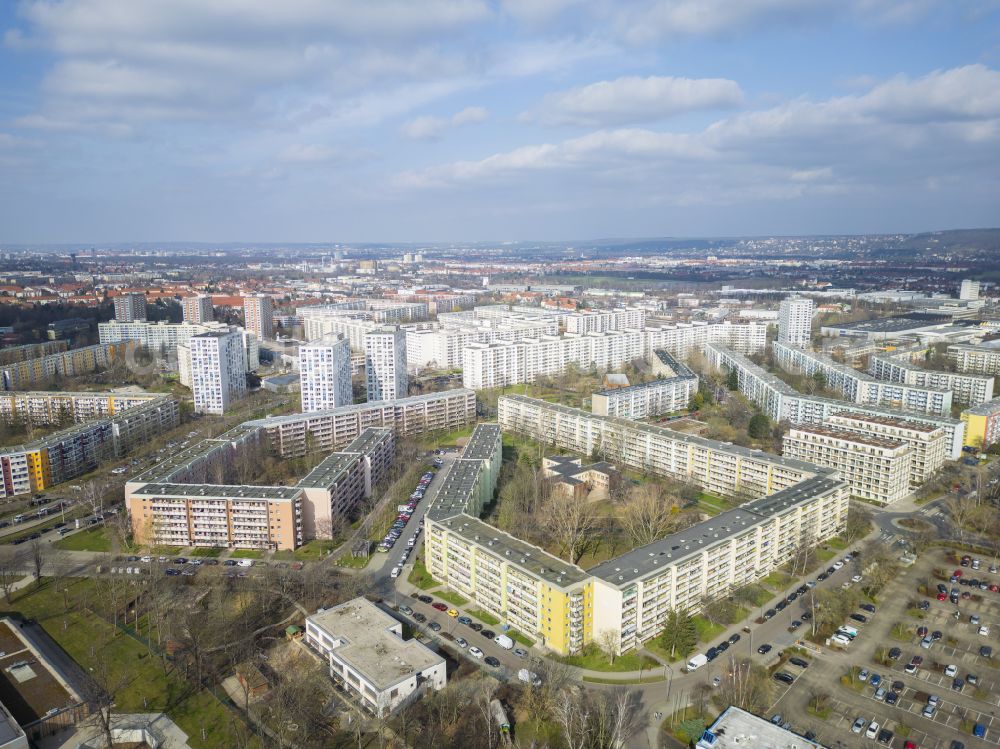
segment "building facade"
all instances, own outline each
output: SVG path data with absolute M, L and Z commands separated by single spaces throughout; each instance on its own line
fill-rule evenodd
M 984 449 L 1000 441 L 1000 397 L 965 410 L 961 414 L 961 419 L 966 426 L 965 439 L 965 445 L 979 450 Z
M 947 353 L 948 357 L 955 365 L 958 372 L 965 373 L 974 373 L 984 375 L 1000 375 L 1000 347 L 982 345 L 956 344 L 948 346 Z
M 353 404 L 350 341 L 344 336 L 329 336 L 324 339 L 299 346 L 299 366 L 301 401 L 301 410 L 305 412 L 322 411 Z
M 910 445 L 912 449 L 912 457 L 909 481 L 912 487 L 919 487 L 941 469 L 947 457 L 947 438 L 943 428 L 900 418 L 881 417 L 849 411 L 832 414 L 826 419 L 825 424 L 835 429 L 856 432 L 865 436 L 888 439 Z
M 797 347 L 808 347 L 811 343 L 811 334 L 814 303 L 812 299 L 806 298 L 791 297 L 783 300 L 780 304 L 778 322 L 778 341 L 787 345 Z
M 406 397 L 408 390 L 408 376 L 406 364 L 406 340 L 405 331 L 398 326 L 377 328 L 367 332 L 364 339 L 367 401 L 393 400 Z
M 115 320 L 119 322 L 128 323 L 140 321 L 145 321 L 147 318 L 147 305 L 144 293 L 130 293 L 132 292 L 115 296 L 113 300 Z
M 231 403 L 244 397 L 247 392 L 245 349 L 240 335 L 235 332 L 212 332 L 192 336 L 187 343 L 190 354 L 190 379 L 196 413 L 222 415 Z
M 201 324 L 214 321 L 214 312 L 211 297 L 206 295 L 198 295 L 182 298 L 181 303 L 182 307 L 183 321 L 197 324 Z
M 244 328 L 253 333 L 259 341 L 274 340 L 273 303 L 271 297 L 264 295 L 254 295 L 244 297 Z
M 654 352 L 667 376 L 650 382 L 622 388 L 609 389 L 596 392 L 591 396 L 591 407 L 594 414 L 634 419 L 642 419 L 686 409 L 699 386 L 698 378 L 692 370 L 669 355 L 665 350 Z
M 994 380 L 992 376 L 948 372 L 924 369 L 901 357 L 884 354 L 870 355 L 868 372 L 877 379 L 919 387 L 952 391 L 953 403 L 964 405 L 977 405 L 993 399 Z
M 0 367 L 0 389 L 9 391 L 20 390 L 28 390 L 41 384 L 65 377 L 70 377 L 105 370 L 117 364 L 127 364 L 130 357 L 134 356 L 137 346 L 136 342 L 126 341 L 119 343 L 98 344 L 21 360 Z

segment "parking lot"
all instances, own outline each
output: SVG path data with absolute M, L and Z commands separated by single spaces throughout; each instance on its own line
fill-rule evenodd
M 858 734 L 852 729 L 860 717 L 866 726 L 873 720 L 879 724 L 880 741 L 868 740 L 869 744 L 902 748 L 907 740 L 920 749 L 951 749 L 956 741 L 967 748 L 1000 746 L 1000 660 L 979 654 L 982 646 L 996 649 L 1000 627 L 1000 593 L 978 590 L 952 604 L 950 593 L 953 586 L 947 577 L 942 581 L 934 575 L 935 568 L 951 576 L 954 566 L 940 549 L 924 554 L 912 568 L 904 569 L 881 595 L 876 614 L 863 623 L 847 621 L 859 631 L 857 637 L 843 651 L 825 648 L 808 669 L 800 672 L 792 686 L 779 684 L 772 712 L 792 717 L 793 729 L 800 733 L 814 732 L 818 741 L 830 747 L 863 746 L 865 727 Z M 809 714 L 808 705 L 817 693 L 827 695 L 826 708 L 821 715 Z M 989 572 L 985 563 L 974 573 L 982 582 L 1000 582 L 1000 575 Z M 876 654 L 890 648 L 899 648 L 898 657 L 886 664 L 875 662 Z M 940 581 L 947 585 L 949 594 L 944 601 L 937 600 L 935 588 Z M 855 677 L 860 669 L 879 675 L 877 688 L 867 673 L 864 683 Z M 906 667 L 916 655 L 923 661 L 908 674 Z M 929 596 L 920 594 L 917 589 L 921 583 L 930 586 Z M 929 647 L 922 647 L 923 631 L 918 636 L 918 628 L 925 628 Z M 980 738 L 972 734 L 977 723 L 986 734 Z M 897 681 L 896 698 L 884 699 Z M 933 697 L 937 708 L 924 712 Z M 979 634 L 982 625 L 988 625 L 989 633 Z M 841 682 L 853 669 L 854 679 Z M 958 586 L 963 592 L 972 586 Z M 786 664 L 781 669 L 793 673 Z M 936 631 L 940 639 L 931 639 Z

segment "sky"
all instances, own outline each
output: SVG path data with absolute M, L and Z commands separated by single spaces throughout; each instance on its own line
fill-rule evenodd
M 6 0 L 0 7 L 0 243 L 201 242 L 430 242 L 897 232 L 1000 226 L 1000 0 L 228 0 Z

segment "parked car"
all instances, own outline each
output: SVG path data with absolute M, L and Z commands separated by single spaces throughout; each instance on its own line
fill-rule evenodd
M 790 674 L 784 671 L 780 671 L 775 673 L 773 678 L 777 680 L 786 684 L 792 684 L 794 681 L 794 677 Z
M 757 650 L 758 653 L 763 655 L 768 653 L 772 650 L 772 646 L 769 644 L 764 644 L 759 646 Z

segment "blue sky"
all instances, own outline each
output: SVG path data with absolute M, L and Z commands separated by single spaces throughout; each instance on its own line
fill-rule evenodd
M 0 242 L 225 241 L 437 241 L 913 231 L 1000 225 L 1000 8 L 998 0 L 233 0 L 29 0 L 0 4 Z

